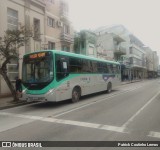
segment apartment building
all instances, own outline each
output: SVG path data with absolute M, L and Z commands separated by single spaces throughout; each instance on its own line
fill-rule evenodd
M 126 52 L 124 46 L 121 44 L 125 41 L 123 38 L 116 34 L 107 32 L 103 32 L 104 30 L 105 29 L 93 31 L 84 30 L 79 32 L 75 34 L 75 53 L 78 53 L 95 57 L 102 59 L 111 60 L 118 60 L 122 54 L 126 54 Z
M 70 21 L 68 16 L 69 10 L 68 3 L 64 0 L 45 0 L 46 5 L 45 22 L 45 40 L 43 44 L 44 49 L 56 49 L 66 51 L 73 51 L 74 37 L 74 33 L 73 28 Z
M 146 53 L 146 62 L 147 72 L 147 76 L 148 78 L 152 78 L 153 77 L 154 67 L 154 63 L 153 52 L 150 47 L 146 46 L 144 46 L 144 49 Z
M 150 49 L 147 50 L 144 45 L 143 42 L 130 32 L 122 25 L 114 25 L 112 26 L 108 26 L 100 27 L 93 31 L 92 30 L 92 35 L 95 33 L 94 40 L 95 38 L 96 42 L 94 42 L 95 53 L 94 57 L 99 57 L 97 58 L 104 59 L 118 61 L 122 64 L 122 80 L 129 79 L 134 78 L 132 79 L 137 79 L 151 77 L 155 77 L 157 74 L 159 59 L 156 52 L 155 52 Z M 86 52 L 90 49 L 86 47 L 88 46 L 85 46 L 85 52 L 83 52 L 83 54 L 87 55 L 91 55 L 90 54 Z M 82 51 L 83 43 L 79 43 L 79 48 L 81 48 L 81 50 L 77 52 L 82 54 Z M 87 37 L 84 41 L 88 44 L 89 39 L 93 36 L 84 36 Z M 83 36 L 81 36 L 82 38 L 78 41 L 82 41 Z
M 144 45 L 137 37 L 132 34 L 129 35 L 130 40 L 129 55 L 130 60 L 130 64 L 132 69 L 133 78 L 139 79 L 140 78 L 145 78 L 147 77 L 147 73 L 146 58 L 146 53 L 143 47 L 144 47 Z
M 108 34 L 112 35 L 109 39 L 105 38 L 106 39 L 105 44 L 108 46 L 112 44 L 111 48 L 108 47 L 108 51 L 110 48 L 112 52 L 113 51 L 114 56 L 113 59 L 122 63 L 122 80 L 123 78 L 123 77 L 128 79 L 132 77 L 131 76 L 134 78 L 142 78 L 146 77 L 146 59 L 145 52 L 143 48 L 144 44 L 135 36 L 128 31 L 124 26 L 120 25 L 112 25 L 114 26 L 110 26 L 102 27 L 98 28 L 95 32 L 100 35 L 100 34 L 105 35 L 103 34 Z M 113 39 L 113 42 L 110 40 Z
M 97 57 L 98 53 L 97 55 L 97 39 L 96 34 L 91 31 L 86 30 L 82 30 L 84 31 L 81 31 L 77 33 L 77 32 L 75 33 L 74 46 L 74 52 L 80 54 L 87 55 L 93 57 Z
M 159 78 L 160 76 L 160 65 L 158 65 L 158 73 L 157 74 Z
M 153 78 L 154 76 L 154 78 L 158 76 L 158 70 L 159 62 L 159 58 L 156 51 L 153 51 L 153 57 L 154 61 L 153 66 L 154 70 L 153 68 L 154 72 Z
M 14 83 L 15 77 L 20 76 L 21 78 L 21 71 L 22 65 L 23 55 L 27 53 L 45 49 L 55 49 L 67 51 L 73 51 L 73 27 L 72 27 L 68 17 L 68 10 L 69 10 L 67 2 L 64 0 L 0 0 L 0 36 L 3 36 L 5 31 L 8 29 L 17 29 L 21 26 L 25 26 L 25 27 L 33 32 L 33 36 L 25 46 L 19 49 L 19 63 L 13 61 L 11 65 L 9 63 L 7 72 L 9 77 Z M 9 93 L 8 87 L 0 76 L 0 95 L 4 94 Z
M 105 32 L 107 33 L 102 33 L 98 35 L 97 36 L 97 53 L 98 58 L 102 58 L 108 60 L 116 60 L 116 61 L 120 60 L 120 56 L 126 54 L 126 52 L 124 48 L 122 46 L 122 42 L 126 41 L 118 35 L 117 35 L 113 33 L 109 33 Z
M 124 28 L 123 26 L 119 25 L 115 25 L 111 26 L 106 26 L 97 28 L 94 32 L 95 32 L 98 37 L 98 43 L 101 48 L 102 49 L 106 48 L 105 55 L 107 55 L 106 59 L 120 61 L 122 55 L 126 55 L 128 47 L 129 39 L 127 35 L 126 37 L 126 32 L 128 36 L 129 31 Z
M 29 40 L 29 42 L 23 47 L 18 50 L 19 52 L 19 62 L 13 60 L 12 64 L 8 64 L 7 72 L 9 77 L 11 81 L 15 82 L 15 77 L 20 76 L 21 76 L 22 58 L 24 54 L 29 52 L 34 51 L 37 49 L 41 50 L 41 43 L 44 39 L 42 35 L 44 35 L 44 23 L 45 7 L 45 3 L 41 0 L 1 0 L 0 3 L 0 36 L 2 36 L 3 38 L 4 33 L 7 29 L 14 30 L 18 29 L 21 26 L 26 26 L 29 30 L 33 30 L 33 38 Z M 1 77 L 0 78 L 0 95 L 4 94 L 9 93 L 8 87 Z
M 156 51 L 152 51 L 152 49 L 150 47 L 146 46 L 144 46 L 144 48 L 146 56 L 146 60 L 147 74 L 147 78 L 153 78 L 158 76 L 159 64 L 159 58 Z

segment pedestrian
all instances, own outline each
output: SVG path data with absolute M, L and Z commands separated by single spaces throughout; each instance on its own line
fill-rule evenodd
M 22 95 L 22 83 L 21 79 L 17 77 L 16 80 L 15 86 L 16 88 L 16 94 L 19 99 Z
M 131 74 L 131 82 L 133 79 L 133 74 Z

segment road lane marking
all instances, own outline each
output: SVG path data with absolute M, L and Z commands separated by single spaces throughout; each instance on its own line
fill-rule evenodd
M 107 125 L 101 124 L 91 123 L 78 121 L 68 120 L 53 118 L 49 118 L 37 116 L 23 115 L 19 114 L 15 114 L 3 112 L 0 112 L 0 115 L 2 115 L 16 117 L 21 118 L 25 119 L 24 118 L 33 120 L 37 120 L 47 122 L 49 122 L 63 124 L 77 126 L 81 127 L 85 127 L 95 129 L 104 130 L 117 132 L 126 133 L 128 132 L 125 132 L 125 128 L 121 127 Z M 15 126 L 14 127 L 10 127 L 10 129 L 13 128 L 17 127 Z M 9 128 L 5 129 L 8 130 L 8 129 Z M 19 125 L 16 126 L 18 127 Z M 23 125 L 22 123 L 21 125 Z
M 156 92 L 156 95 L 151 98 L 148 102 L 135 113 L 127 122 L 122 125 L 122 127 L 126 128 L 126 126 L 128 126 L 135 118 L 136 117 L 150 104 L 160 93 L 160 90 L 157 94 Z
M 142 87 L 143 86 L 136 86 L 136 87 L 123 91 L 121 91 L 115 94 L 109 95 L 109 97 L 100 99 L 101 100 L 97 100 L 87 104 L 85 104 L 79 107 L 68 110 L 59 114 L 55 116 L 54 117 L 54 118 L 60 116 L 64 115 L 71 112 L 81 109 L 88 106 L 99 102 L 104 101 L 113 97 L 126 93 L 130 92 Z M 35 120 L 42 120 L 45 118 L 43 117 L 38 116 L 34 116 L 19 114 L 9 113 L 2 111 L 0 111 L 0 115 L 3 115 L 15 117 L 23 118 Z M 100 124 L 94 124 L 93 126 L 93 124 L 89 127 L 99 126 L 99 129 L 108 130 L 113 131 L 122 132 L 126 129 L 120 127 L 104 125 Z M 14 128 L 21 125 L 28 123 L 26 122 L 22 123 L 18 125 L 18 124 L 14 126 L 10 126 L 3 128 L 3 131 L 10 130 L 8 129 Z M 73 120 L 72 122 L 73 126 L 75 124 L 79 125 L 84 126 L 81 124 L 84 124 L 87 128 L 87 124 L 86 123 L 82 123 L 78 122 L 79 123 L 75 122 L 73 124 Z M 67 123 L 70 121 L 63 121 L 59 119 L 59 124 L 60 122 Z M 28 104 L 31 105 L 33 104 Z M 29 123 L 32 121 L 28 122 Z M 1 133 L 1 129 L 0 131 Z
M 160 132 L 156 132 L 150 131 L 148 135 L 149 137 L 160 138 Z
M 120 127 L 107 125 L 91 123 L 75 121 L 69 120 L 65 120 L 53 118 L 42 117 L 38 116 L 33 116 L 20 114 L 16 114 L 4 112 L 0 112 L 0 115 L 3 115 L 16 117 L 30 119 L 34 121 L 34 120 L 38 120 L 48 122 L 50 122 L 64 124 L 79 126 L 84 127 L 99 129 L 104 130 L 119 132 L 125 133 L 129 133 L 130 132 L 126 132 L 125 127 L 126 126 L 122 126 Z M 102 99 L 95 102 L 95 101 L 93 102 L 82 106 L 68 111 L 66 112 L 64 112 L 56 116 L 58 116 L 63 115 L 70 112 L 77 110 L 90 105 L 97 103 L 101 101 L 104 101 L 111 98 L 122 94 L 127 93 L 131 91 L 137 90 L 137 89 L 142 87 L 143 86 L 138 86 L 131 89 L 126 90 L 128 91 L 118 92 L 117 94 L 109 95 L 109 97 L 105 98 Z M 14 127 L 10 127 L 10 129 L 13 128 L 17 127 L 15 125 Z M 26 124 L 26 123 L 22 123 L 21 125 Z M 29 122 L 28 123 L 33 122 L 31 121 Z M 19 126 L 18 124 L 17 126 Z
M 53 117 L 57 118 L 55 117 L 59 117 L 67 114 L 74 111 L 79 110 L 86 107 L 97 103 L 102 102 L 114 97 L 124 94 L 129 92 L 134 91 L 144 86 L 138 86 L 124 91 L 121 91 L 119 92 L 108 96 L 108 97 L 94 101 L 83 105 L 69 110 L 63 112 L 53 116 Z
M 67 124 L 85 127 L 95 128 L 105 130 L 119 132 L 124 132 L 125 128 L 121 127 L 112 126 L 100 124 L 95 124 L 91 123 L 81 122 L 66 120 L 62 120 L 58 119 L 57 121 L 57 118 L 55 124 L 56 122 L 58 123 Z M 104 101 L 113 97 L 126 93 L 130 92 L 142 87 L 143 86 L 136 86 L 136 87 L 123 91 L 121 91 L 115 94 L 109 95 L 109 97 L 100 99 L 101 100 L 97 100 L 87 104 L 85 104 L 79 107 L 68 110 L 59 114 L 55 116 L 54 117 L 54 118 L 59 116 L 65 115 L 66 114 L 83 108 L 99 102 Z M 38 116 L 34 116 L 19 114 L 9 113 L 2 111 L 0 111 L 0 115 L 10 116 L 15 117 L 24 118 L 34 120 L 42 120 L 40 121 L 47 120 L 45 121 L 50 120 L 49 122 L 55 122 L 52 120 L 56 120 L 54 119 L 50 119 Z M 13 126 L 8 126 L 3 128 L 3 131 L 2 128 L 1 128 L 0 132 L 8 130 L 31 122 L 33 121 L 28 121 L 30 122 L 21 122 L 20 124 L 16 124 Z M 28 104 L 31 105 L 33 104 Z M 125 132 L 126 134 L 126 131 Z
M 27 115 L 17 114 L 4 112 L 0 112 L 0 115 L 9 116 L 14 117 L 23 118 L 35 120 L 40 120 L 44 117 L 36 116 Z
M 4 120 L 3 122 L 3 117 L 0 123 L 0 133 L 4 131 L 6 131 L 17 127 L 22 125 L 27 124 L 31 122 L 33 122 L 33 120 L 25 119 L 26 118 L 22 119 L 17 118 L 19 117 L 15 118 L 15 116 L 13 119 L 13 117 L 8 121 L 9 120 Z
M 96 129 L 105 130 L 119 132 L 124 133 L 124 131 L 125 129 L 121 127 L 106 125 L 93 123 L 83 122 L 77 121 L 67 120 L 52 118 L 45 118 L 40 121 L 43 121 L 57 123 L 71 125 L 83 127 L 93 128 Z M 127 133 L 126 131 L 125 133 Z

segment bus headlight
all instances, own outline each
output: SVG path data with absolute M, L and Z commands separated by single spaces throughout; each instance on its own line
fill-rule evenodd
M 51 91 L 50 89 L 46 95 L 49 95 L 54 93 L 55 89 L 51 89 Z

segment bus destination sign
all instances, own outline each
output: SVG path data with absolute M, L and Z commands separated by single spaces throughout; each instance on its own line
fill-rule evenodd
M 29 58 L 32 59 L 45 57 L 46 53 L 44 52 L 40 52 L 42 53 L 37 53 L 29 55 Z

